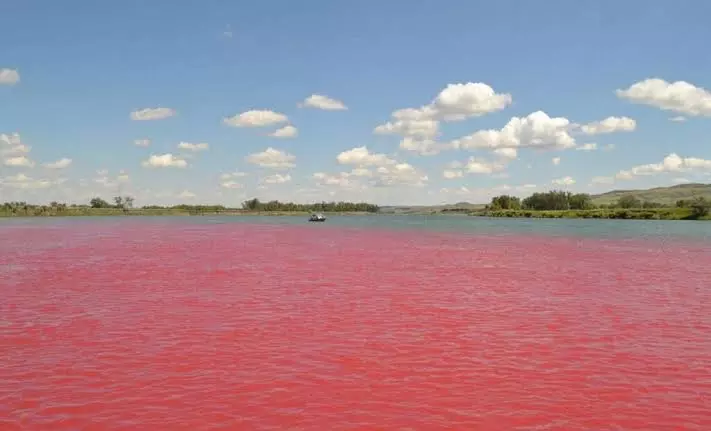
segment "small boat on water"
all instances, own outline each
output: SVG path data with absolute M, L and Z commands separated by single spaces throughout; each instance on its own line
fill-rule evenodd
M 326 221 L 326 217 L 323 214 L 319 213 L 315 213 L 311 215 L 309 219 L 310 222 L 324 222 Z

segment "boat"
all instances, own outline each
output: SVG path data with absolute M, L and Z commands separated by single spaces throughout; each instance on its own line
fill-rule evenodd
M 326 217 L 323 214 L 319 213 L 315 213 L 311 215 L 309 219 L 310 222 L 324 222 L 326 221 Z

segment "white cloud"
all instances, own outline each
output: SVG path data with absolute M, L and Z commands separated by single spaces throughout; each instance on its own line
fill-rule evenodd
M 0 85 L 13 85 L 17 84 L 20 80 L 20 76 L 18 71 L 14 69 L 4 68 L 0 68 Z
M 144 121 L 159 120 L 168 118 L 176 115 L 176 111 L 174 109 L 162 107 L 156 108 L 147 108 L 134 111 L 130 113 L 130 118 L 135 121 Z
M 475 157 L 471 157 L 464 163 L 456 161 L 449 164 L 450 168 L 445 170 L 443 173 L 443 177 L 447 179 L 453 179 L 463 177 L 465 173 L 474 174 L 485 174 L 487 175 L 501 173 L 506 169 L 506 164 L 512 159 L 509 157 L 504 157 L 498 161 L 491 161 Z
M 220 175 L 220 179 L 225 180 L 227 180 L 235 178 L 240 178 L 246 176 L 247 174 L 243 172 L 236 171 L 234 172 L 228 173 L 224 173 Z
M 545 149 L 567 149 L 575 146 L 575 139 L 570 135 L 569 130 L 570 120 L 561 117 L 551 118 L 544 112 L 538 111 L 522 118 L 514 117 L 500 130 L 482 130 L 456 140 L 452 141 L 452 147 L 471 150 L 478 149 L 522 148 L 527 147 Z
M 410 164 L 399 162 L 382 153 L 372 153 L 364 146 L 341 152 L 336 158 L 338 163 L 355 167 L 351 172 L 332 175 L 319 172 L 314 174 L 314 178 L 322 185 L 338 185 L 342 187 L 363 188 L 364 184 L 359 179 L 368 179 L 368 183 L 372 186 L 379 187 L 404 186 L 422 186 L 428 181 L 428 177 Z
M 551 159 L 553 165 L 559 165 L 561 161 L 561 158 L 559 157 L 555 157 Z
M 361 146 L 342 152 L 336 157 L 339 164 L 349 165 L 361 167 L 378 166 L 383 166 L 396 164 L 396 161 L 388 157 L 387 155 L 379 153 L 371 153 L 366 146 Z
M 494 154 L 504 159 L 508 159 L 512 160 L 517 158 L 518 152 L 516 148 L 500 148 L 493 151 Z
M 25 156 L 15 156 L 13 157 L 9 157 L 4 160 L 4 165 L 11 167 L 34 167 L 35 163 L 32 160 Z
M 286 115 L 269 110 L 250 110 L 234 116 L 222 119 L 225 124 L 234 127 L 264 127 L 287 122 L 288 118 Z
M 686 184 L 691 183 L 691 180 L 681 177 L 676 177 L 678 178 L 673 178 L 672 181 L 673 182 L 676 184 Z
M 349 177 L 353 176 L 349 173 L 344 172 L 334 175 L 321 172 L 317 172 L 313 174 L 313 178 L 316 180 L 319 185 L 326 186 L 337 186 L 343 188 L 354 188 L 360 186 L 360 183 L 355 182 L 354 180 Z
M 17 133 L 12 134 L 0 134 L 0 156 L 10 157 L 11 156 L 19 156 L 24 155 L 30 153 L 31 147 L 23 143 L 19 134 Z
M 394 164 L 390 164 L 378 167 L 372 184 L 378 187 L 388 187 L 401 185 L 404 186 L 424 186 L 428 179 L 427 175 L 421 173 L 411 165 L 407 163 L 398 163 Z
M 459 178 L 463 177 L 464 173 L 460 170 L 451 169 L 447 169 L 443 171 L 443 178 L 448 179 L 452 179 Z
M 422 139 L 405 136 L 400 143 L 399 148 L 403 150 L 413 152 L 423 156 L 429 156 L 438 154 L 443 150 L 450 148 L 448 145 L 440 143 L 430 139 Z
M 128 183 L 130 179 L 129 176 L 125 171 L 121 170 L 113 179 L 108 170 L 103 169 L 97 171 L 96 174 L 97 175 L 93 180 L 93 182 L 102 186 L 106 188 L 114 188 L 124 183 Z
M 187 167 L 187 162 L 183 159 L 177 157 L 170 153 L 159 155 L 152 155 L 146 160 L 142 163 L 144 167 L 168 167 L 183 168 Z
M 619 132 L 630 132 L 636 130 L 636 121 L 628 117 L 617 117 L 611 116 L 603 120 L 586 124 L 581 127 L 581 131 L 586 134 L 589 135 L 605 134 Z
M 295 126 L 291 125 L 287 125 L 280 128 L 273 132 L 268 136 L 279 138 L 290 138 L 298 136 L 298 130 Z
M 44 167 L 52 169 L 64 169 L 68 167 L 72 163 L 72 159 L 66 158 L 62 158 L 58 160 L 53 162 L 50 162 L 43 164 Z
M 686 122 L 687 120 L 687 118 L 682 116 L 677 116 L 669 118 L 669 121 L 676 122 Z
M 152 142 L 148 139 L 138 139 L 133 141 L 135 146 L 144 147 L 148 147 L 151 143 Z
M 224 181 L 219 185 L 223 188 L 232 189 L 237 189 L 242 188 L 242 185 L 234 181 L 230 180 L 228 181 Z
M 313 94 L 306 99 L 298 106 L 302 107 L 306 107 L 332 111 L 335 110 L 346 110 L 348 109 L 343 102 L 329 97 L 324 95 Z
M 207 143 L 197 143 L 181 142 L 178 144 L 178 148 L 181 149 L 190 151 L 194 152 L 205 151 L 209 149 L 209 144 Z
M 42 189 L 51 187 L 65 182 L 65 179 L 54 179 L 50 180 L 46 179 L 36 179 L 21 173 L 16 175 L 0 178 L 0 186 L 4 186 L 17 189 Z
M 264 168 L 279 169 L 285 169 L 294 167 L 296 157 L 288 153 L 269 147 L 265 151 L 258 153 L 252 154 L 246 157 L 247 162 Z
M 505 170 L 506 167 L 503 163 L 493 162 L 473 157 L 468 160 L 464 167 L 466 172 L 476 174 L 491 174 Z
M 196 194 L 187 190 L 183 190 L 179 195 L 178 193 L 178 197 L 182 199 L 191 199 L 197 196 L 196 195 Z
M 432 138 L 438 134 L 439 128 L 439 121 L 430 119 L 416 120 L 406 119 L 408 120 L 395 120 L 378 126 L 374 129 L 374 133 L 383 135 L 394 134 L 407 137 Z
M 711 172 L 711 160 L 707 160 L 699 158 L 691 157 L 683 158 L 675 153 L 672 153 L 667 156 L 659 163 L 640 165 L 634 167 L 628 170 L 622 170 L 615 175 L 615 179 L 626 180 L 641 176 L 647 176 L 673 172 L 702 171 Z
M 576 181 L 570 176 L 566 176 L 561 178 L 552 180 L 552 184 L 564 186 L 575 184 Z
M 677 81 L 672 83 L 656 78 L 651 78 L 636 83 L 624 90 L 616 90 L 617 96 L 633 103 L 642 104 L 656 107 L 663 110 L 672 111 L 692 116 L 711 116 L 711 92 L 703 88 L 697 87 L 685 81 Z
M 405 141 L 401 142 L 401 148 L 428 155 L 436 154 L 439 150 L 447 147 L 439 148 L 430 141 L 438 135 L 440 122 L 459 121 L 473 117 L 477 117 L 504 109 L 512 102 L 511 94 L 497 94 L 488 84 L 470 82 L 465 84 L 450 84 L 438 94 L 432 102 L 419 108 L 407 108 L 393 111 L 391 120 L 375 128 L 373 133 L 386 135 L 393 134 L 411 138 L 417 138 L 424 141 L 418 144 L 414 141 Z M 421 151 L 425 147 L 425 154 Z
M 585 143 L 587 144 L 583 144 L 576 147 L 576 150 L 583 151 L 594 151 L 598 149 L 598 147 L 596 143 Z M 614 147 L 615 146 L 611 147 L 614 148 Z
M 285 183 L 290 182 L 292 178 L 289 174 L 283 175 L 277 173 L 266 177 L 262 179 L 262 183 L 265 184 L 281 184 Z

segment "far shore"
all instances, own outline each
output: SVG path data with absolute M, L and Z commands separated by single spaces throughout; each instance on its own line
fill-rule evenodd
M 570 219 L 614 219 L 637 220 L 711 220 L 711 215 L 695 219 L 688 208 L 625 209 L 560 210 L 556 211 L 516 210 L 428 210 L 424 208 L 420 211 L 409 211 L 405 213 L 396 211 L 368 212 L 349 211 L 337 212 L 321 211 L 326 217 L 375 215 L 394 216 L 401 215 L 427 216 L 437 215 L 486 217 L 499 218 Z M 307 217 L 314 212 L 308 211 L 263 211 L 243 210 L 193 211 L 173 208 L 147 209 L 140 208 L 125 210 L 114 208 L 75 208 L 71 207 L 61 210 L 53 210 L 40 212 L 24 211 L 17 211 L 13 213 L 6 211 L 0 211 L 0 218 L 51 217 L 92 217 L 125 216 L 129 217 L 144 216 L 262 216 L 282 217 L 286 216 Z

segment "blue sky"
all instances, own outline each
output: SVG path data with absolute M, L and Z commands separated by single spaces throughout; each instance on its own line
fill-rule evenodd
M 347 2 L 267 0 L 261 2 L 137 0 L 116 2 L 66 1 L 5 2 L 0 8 L 5 25 L 0 46 L 0 200 L 83 202 L 96 195 L 109 198 L 119 192 L 136 196 L 136 204 L 218 202 L 234 205 L 249 197 L 301 201 L 341 199 L 397 204 L 424 204 L 465 201 L 484 202 L 497 193 L 525 194 L 554 187 L 593 193 L 616 188 L 641 188 L 685 182 L 711 182 L 711 56 L 706 43 L 711 39 L 711 3 L 646 1 L 546 2 L 452 0 L 444 2 L 407 0 Z M 145 110 L 150 119 L 134 120 L 130 113 Z M 282 138 L 269 135 L 289 124 L 296 129 L 284 129 Z M 136 146 L 136 140 L 150 140 L 150 145 Z

